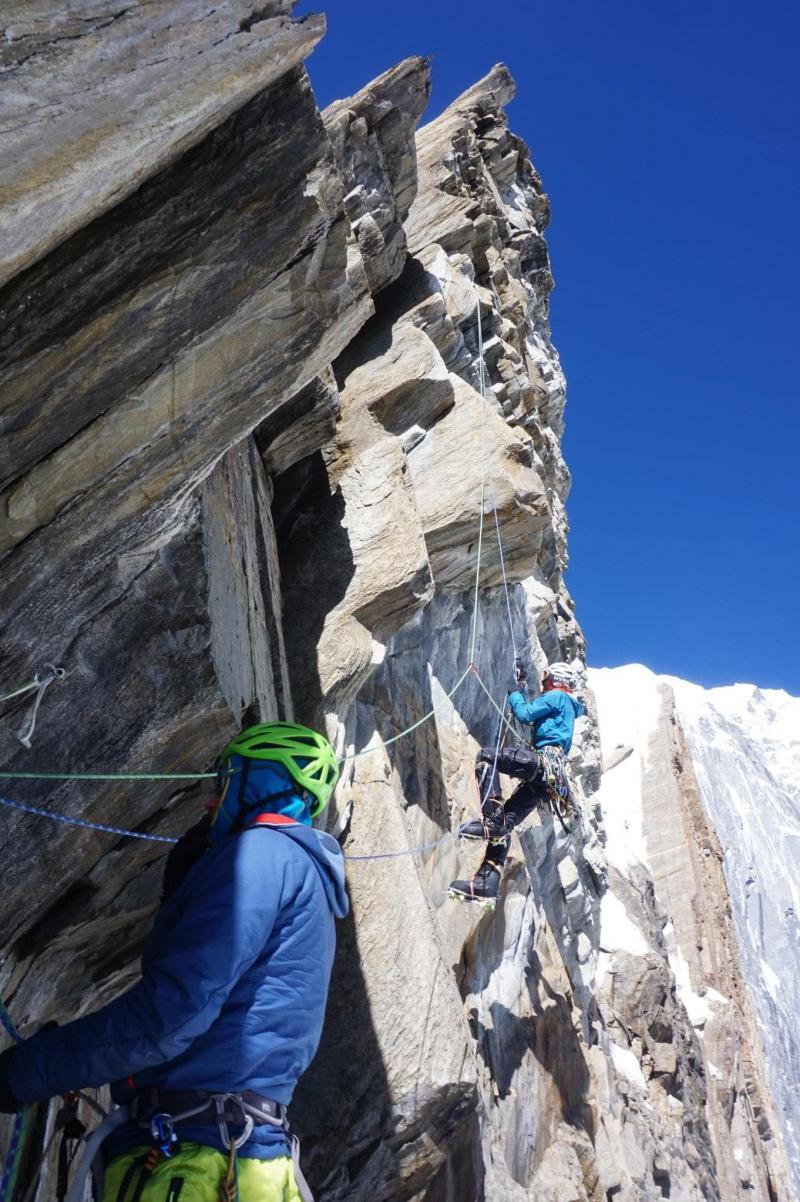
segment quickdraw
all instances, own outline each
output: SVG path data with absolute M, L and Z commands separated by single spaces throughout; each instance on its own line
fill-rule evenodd
M 571 833 L 564 819 L 572 813 L 573 807 L 570 783 L 564 753 L 559 747 L 548 746 L 538 749 L 550 807 L 566 832 Z

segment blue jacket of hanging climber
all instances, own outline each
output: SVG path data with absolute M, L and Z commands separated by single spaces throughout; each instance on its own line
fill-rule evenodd
M 509 693 L 508 701 L 516 720 L 533 726 L 533 746 L 538 749 L 550 745 L 560 746 L 566 755 L 571 747 L 575 720 L 585 712 L 585 706 L 570 693 L 557 688 L 551 688 L 529 702 L 521 690 Z
M 96 1012 L 21 1042 L 10 1055 L 8 1079 L 16 1099 L 26 1103 L 62 1094 L 69 1089 L 115 1082 L 111 1095 L 120 1102 L 149 1085 L 172 1091 L 253 1092 L 287 1105 L 319 1042 L 335 945 L 334 919 L 348 913 L 342 854 L 335 838 L 279 814 L 259 816 L 254 825 L 212 844 L 191 867 L 159 911 L 142 960 L 142 978 L 131 989 Z M 264 1160 L 287 1154 L 283 1132 L 259 1125 L 239 1154 Z M 180 1137 L 224 1150 L 216 1127 L 185 1124 Z M 142 1143 L 142 1130 L 123 1127 L 113 1138 L 114 1154 L 127 1144 Z

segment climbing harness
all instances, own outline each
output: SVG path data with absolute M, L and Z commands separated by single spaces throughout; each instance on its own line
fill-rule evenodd
M 313 1197 L 300 1167 L 300 1148 L 298 1139 L 290 1130 L 285 1106 L 251 1091 L 218 1093 L 203 1091 L 167 1091 L 152 1087 L 137 1096 L 128 1108 L 128 1114 L 149 1132 L 157 1155 L 149 1170 L 147 1161 L 140 1167 L 149 1176 L 159 1157 L 170 1158 L 179 1153 L 180 1145 L 176 1128 L 183 1124 L 216 1126 L 223 1146 L 228 1149 L 228 1164 L 221 1188 L 220 1202 L 235 1202 L 238 1197 L 237 1159 L 239 1151 L 249 1140 L 256 1126 L 268 1125 L 281 1131 L 289 1142 L 296 1185 L 303 1202 L 313 1202 Z M 231 1126 L 243 1128 L 237 1136 L 232 1133 Z M 125 1193 L 121 1190 L 118 1202 L 125 1202 Z
M 568 776 L 566 758 L 562 749 L 557 746 L 547 746 L 537 749 L 540 759 L 549 806 L 567 834 L 572 834 L 566 821 L 573 809 L 570 781 Z
M 96 1188 L 96 1195 L 99 1200 L 103 1195 L 103 1162 L 100 1148 L 107 1136 L 129 1119 L 127 1107 L 121 1106 L 111 1111 L 87 1138 L 82 1155 L 75 1172 L 65 1202 L 83 1202 L 86 1183 L 89 1173 L 93 1171 Z
M 38 1187 L 43 1166 L 47 1163 L 57 1138 L 62 1134 L 64 1119 L 67 1113 L 66 1105 L 60 1109 L 55 1120 L 49 1140 L 39 1158 L 39 1162 L 29 1181 L 25 1192 L 22 1196 L 21 1202 L 32 1202 Z M 82 1133 L 73 1151 L 69 1156 L 69 1165 L 66 1175 L 62 1175 L 60 1164 L 58 1179 L 59 1187 L 58 1202 L 65 1202 L 68 1192 L 68 1179 L 69 1169 L 76 1158 L 81 1144 L 86 1140 L 86 1127 L 81 1123 Z M 83 1091 L 73 1091 L 68 1097 L 69 1099 L 82 1100 L 98 1113 L 103 1120 L 106 1116 L 106 1112 L 95 1099 Z M 72 1128 L 76 1141 L 78 1140 L 77 1125 Z

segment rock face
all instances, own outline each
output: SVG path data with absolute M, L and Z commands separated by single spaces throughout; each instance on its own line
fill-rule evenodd
M 795 894 L 791 849 L 780 846 L 784 824 L 796 822 L 799 811 L 796 722 L 800 704 L 783 693 L 764 694 L 747 686 L 709 691 L 633 666 L 591 672 L 605 752 L 622 743 L 634 749 L 630 757 L 607 773 L 596 799 L 606 813 L 607 853 L 612 865 L 612 891 L 605 899 L 603 938 L 611 974 L 620 956 L 605 928 L 618 932 L 615 943 L 639 959 L 651 956 L 653 944 L 666 954 L 694 1033 L 695 1063 L 706 1082 L 706 1113 L 720 1195 L 722 1199 L 792 1197 L 798 1186 L 793 1088 L 796 1045 L 797 956 L 783 910 Z M 652 890 L 664 930 L 641 941 L 631 926 L 632 884 Z M 764 901 L 756 917 L 747 900 L 760 868 L 769 885 L 758 890 Z M 644 1053 L 658 1063 L 652 1033 L 645 1033 Z M 761 838 L 772 827 L 779 841 Z
M 0 486 L 0 680 L 20 683 L 51 662 L 67 672 L 43 694 L 29 749 L 16 736 L 30 725 L 30 696 L 0 701 L 0 746 L 6 771 L 193 773 L 211 771 L 217 748 L 245 722 L 294 717 L 326 729 L 343 760 L 343 779 L 326 819 L 345 847 L 353 915 L 342 927 L 323 1044 L 293 1103 L 293 1116 L 319 1202 L 369 1200 L 599 1202 L 659 1198 L 728 1200 L 737 1162 L 733 1119 L 724 1127 L 725 1089 L 751 1098 L 759 1075 L 733 1054 L 733 1026 L 719 1022 L 719 1089 L 709 1089 L 707 1066 L 677 984 L 658 891 L 649 877 L 607 868 L 594 711 L 579 722 L 571 760 L 576 806 L 568 833 L 549 811 L 532 817 L 513 848 L 496 912 L 482 914 L 445 898 L 448 881 L 473 867 L 453 832 L 478 806 L 472 766 L 478 745 L 493 742 L 515 653 L 539 669 L 553 659 L 584 660 L 584 643 L 565 584 L 568 474 L 560 452 L 566 386 L 548 328 L 547 198 L 524 145 L 506 125 L 514 83 L 499 66 L 415 135 L 429 92 L 429 63 L 411 58 L 320 114 L 301 61 L 323 32 L 319 17 L 293 21 L 290 0 L 257 7 L 233 0 L 208 10 L 154 1 L 85 12 L 39 0 L 20 7 L 0 43 L 14 118 L 0 135 L 7 182 L 1 219 L 0 364 L 4 453 Z M 93 1009 L 131 983 L 158 894 L 164 847 L 1 809 L 0 836 L 6 860 L 0 888 L 0 989 L 23 1032 Z M 207 792 L 201 778 L 9 783 L 12 800 L 150 835 L 173 835 L 190 824 Z M 757 1196 L 788 1202 L 766 1098 L 759 1094 L 765 1128 L 733 1100 Z M 735 957 L 729 945 L 717 989 L 736 998 Z M 46 1141 L 55 1109 L 36 1128 Z M 52 1195 L 47 1169 L 37 1196 Z

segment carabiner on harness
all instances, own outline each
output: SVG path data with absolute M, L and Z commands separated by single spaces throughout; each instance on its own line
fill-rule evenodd
M 154 1144 L 165 1158 L 172 1158 L 179 1150 L 179 1144 L 178 1137 L 174 1129 L 174 1121 L 172 1116 L 163 1111 L 152 1116 L 149 1121 L 149 1130 Z
M 224 1146 L 238 1150 L 249 1140 L 254 1128 L 254 1119 L 246 1110 L 242 1099 L 236 1095 L 214 1095 L 213 1100 L 216 1113 L 218 1130 Z M 226 1106 L 231 1101 L 237 1102 L 241 1110 L 242 1120 L 244 1124 L 243 1132 L 237 1137 L 231 1136 L 228 1127 L 228 1122 L 225 1116 Z

